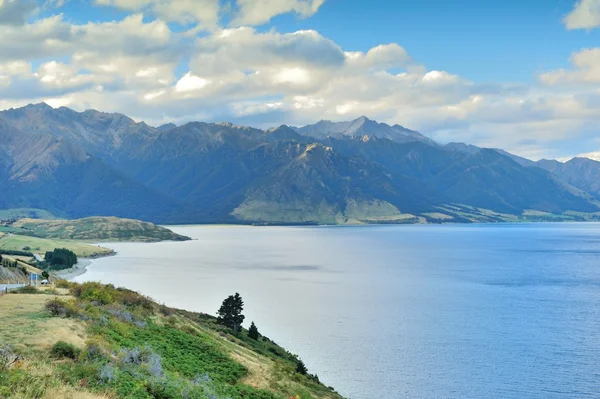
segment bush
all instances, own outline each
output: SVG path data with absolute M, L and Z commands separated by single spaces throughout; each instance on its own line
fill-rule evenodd
M 296 366 L 296 372 L 300 374 L 306 375 L 308 372 L 308 371 L 303 361 L 299 359 Z
M 174 314 L 174 310 L 171 308 L 163 304 L 162 304 L 160 305 L 159 306 L 159 312 L 164 316 L 170 316 Z
M 136 292 L 121 288 L 118 288 L 116 291 L 117 301 L 122 304 L 126 306 L 138 306 L 144 309 L 149 310 L 153 310 L 153 302 L 148 298 Z
M 95 301 L 103 305 L 109 304 L 114 302 L 114 299 L 112 293 L 115 290 L 109 285 L 103 285 L 98 282 L 87 282 L 80 285 L 72 285 L 71 292 L 74 296 L 83 300 L 91 301 Z
M 80 358 L 79 356 L 80 361 L 86 362 L 93 363 L 106 358 L 107 354 L 105 349 L 103 347 L 98 341 L 94 340 L 88 340 L 84 349 L 81 353 Z
M 13 293 L 26 294 L 34 294 L 39 293 L 39 291 L 35 286 L 31 286 L 27 285 L 16 290 L 12 291 Z
M 81 350 L 73 345 L 63 341 L 58 341 L 51 347 L 50 351 L 51 355 L 57 358 L 63 358 L 76 359 L 81 354 Z
M 60 288 L 71 289 L 73 284 L 66 280 L 61 280 L 63 279 L 56 281 L 55 286 L 58 288 Z
M 53 316 L 58 317 L 71 317 L 78 313 L 74 304 L 75 303 L 65 301 L 58 298 L 53 298 L 55 299 L 48 300 L 45 305 L 45 309 Z

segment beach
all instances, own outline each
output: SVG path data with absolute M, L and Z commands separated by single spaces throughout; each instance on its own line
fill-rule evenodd
M 92 258 L 79 258 L 78 263 L 69 269 L 61 270 L 57 271 L 53 271 L 51 274 L 61 279 L 70 280 L 85 273 L 87 271 L 87 267 L 91 264 Z

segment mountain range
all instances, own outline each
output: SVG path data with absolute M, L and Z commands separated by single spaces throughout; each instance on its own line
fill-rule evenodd
M 180 126 L 171 124 L 153 127 L 118 113 L 105 113 L 93 110 L 78 112 L 65 107 L 54 108 L 42 103 L 0 112 L 0 209 L 21 208 L 44 209 L 59 217 L 114 216 L 141 219 L 158 223 L 244 223 L 311 224 L 451 222 L 519 220 L 524 217 L 575 220 L 597 218 L 600 213 L 600 162 L 579 157 L 564 163 L 552 160 L 533 161 L 513 155 L 499 149 L 486 149 L 462 143 L 440 144 L 417 132 L 398 125 L 392 126 L 363 117 L 347 122 L 322 121 L 303 127 L 282 126 L 266 130 L 226 123 L 191 122 Z

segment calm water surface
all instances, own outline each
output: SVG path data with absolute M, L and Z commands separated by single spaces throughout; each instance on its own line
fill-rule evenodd
M 600 224 L 584 224 L 535 224 L 351 227 L 173 227 L 176 232 L 195 238 L 191 242 L 146 244 L 130 243 L 109 244 L 119 256 L 96 260 L 77 281 L 97 280 L 133 288 L 173 307 L 215 313 L 224 297 L 238 291 L 245 299 L 247 325 L 254 319 L 261 333 L 302 356 L 310 371 L 351 399 L 404 398 L 516 398 L 600 398 Z

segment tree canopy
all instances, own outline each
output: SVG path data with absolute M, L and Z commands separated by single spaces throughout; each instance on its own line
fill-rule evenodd
M 49 264 L 51 268 L 56 269 L 67 269 L 72 267 L 76 264 L 78 260 L 76 254 L 69 250 L 64 248 L 57 248 L 52 251 L 46 252 L 45 257 L 45 261 Z
M 239 293 L 234 294 L 225 299 L 217 313 L 218 315 L 217 322 L 235 331 L 239 331 L 245 318 L 242 314 L 244 303 Z

